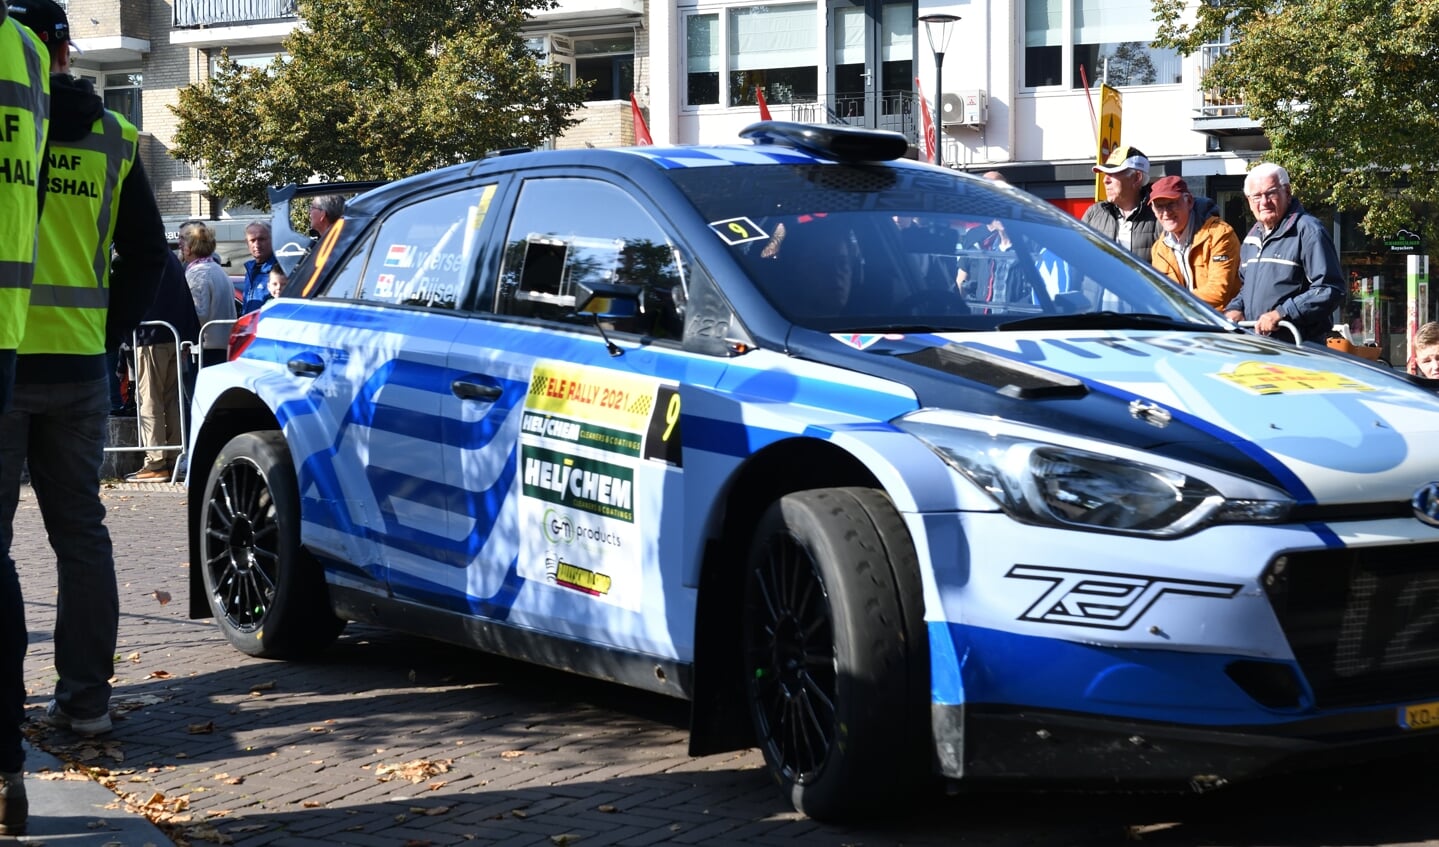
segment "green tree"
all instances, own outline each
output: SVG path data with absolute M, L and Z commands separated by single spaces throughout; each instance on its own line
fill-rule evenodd
M 171 155 L 204 166 L 212 193 L 264 209 L 267 187 L 317 178 L 324 180 L 393 179 L 477 158 L 494 149 L 538 145 L 578 122 L 571 114 L 582 104 L 587 86 L 566 83 L 558 66 L 544 66 L 526 46 L 520 28 L 530 11 L 552 7 L 553 0 L 422 0 L 383 5 L 354 0 L 298 0 L 297 9 L 303 24 L 284 43 L 288 58 L 263 69 L 243 68 L 225 58 L 209 80 L 183 89 L 174 110 L 179 120 Z
M 1234 41 L 1201 82 L 1207 88 L 1241 94 L 1248 116 L 1260 122 L 1273 147 L 1267 157 L 1288 169 L 1297 192 L 1312 204 L 1364 211 L 1363 228 L 1375 238 L 1420 225 L 1431 240 L 1439 233 L 1439 100 L 1439 0 L 1216 0 L 1200 3 L 1196 19 L 1184 18 L 1185 0 L 1153 0 L 1159 31 L 1155 44 L 1191 54 L 1207 43 Z

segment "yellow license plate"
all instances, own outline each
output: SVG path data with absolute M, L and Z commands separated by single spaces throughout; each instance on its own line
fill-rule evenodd
M 1400 726 L 1409 730 L 1416 730 L 1439 729 L 1439 702 L 1428 702 L 1404 706 L 1399 709 L 1399 718 Z

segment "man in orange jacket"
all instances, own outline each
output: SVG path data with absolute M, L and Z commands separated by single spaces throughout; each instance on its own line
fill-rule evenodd
M 1194 198 L 1182 176 L 1166 176 L 1155 182 L 1151 188 L 1149 201 L 1163 233 L 1153 246 L 1150 259 L 1154 267 L 1219 311 L 1239 293 L 1239 238 L 1231 226 L 1218 216 L 1217 206 L 1208 198 Z

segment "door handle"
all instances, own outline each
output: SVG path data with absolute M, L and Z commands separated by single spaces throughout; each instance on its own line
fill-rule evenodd
M 452 393 L 460 399 L 467 399 L 487 401 L 498 400 L 502 393 L 502 388 L 495 386 L 490 386 L 456 378 L 451 385 Z
M 295 376 L 316 377 L 324 371 L 325 363 L 312 353 L 303 353 L 287 361 L 287 368 Z

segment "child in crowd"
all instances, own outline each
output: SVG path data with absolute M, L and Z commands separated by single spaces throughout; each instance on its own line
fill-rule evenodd
M 1415 336 L 1415 361 L 1418 374 L 1429 379 L 1439 379 L 1439 322 L 1428 322 L 1419 327 Z
M 284 272 L 277 264 L 270 272 L 268 282 L 268 293 L 271 298 L 277 298 L 288 283 L 288 279 Z

